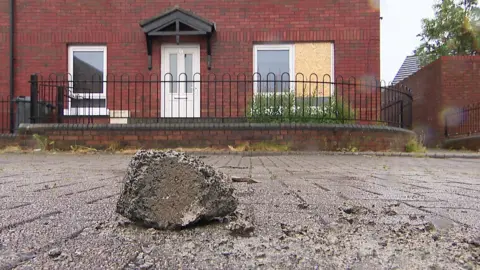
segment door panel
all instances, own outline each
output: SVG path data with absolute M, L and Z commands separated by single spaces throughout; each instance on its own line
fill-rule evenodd
M 162 77 L 164 82 L 162 84 L 162 104 L 161 113 L 162 117 L 172 117 L 176 118 L 195 117 L 200 117 L 200 51 L 199 46 L 166 46 L 162 48 Z

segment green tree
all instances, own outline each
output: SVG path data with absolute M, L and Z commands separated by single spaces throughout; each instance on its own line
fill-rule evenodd
M 480 9 L 477 5 L 479 0 L 441 0 L 433 6 L 435 13 L 435 17 L 431 19 L 422 19 L 422 33 L 416 36 L 421 37 L 422 44 L 414 51 L 419 58 L 421 66 L 425 66 L 442 56 L 463 55 L 477 55 L 480 51 L 479 45 L 480 43 Z

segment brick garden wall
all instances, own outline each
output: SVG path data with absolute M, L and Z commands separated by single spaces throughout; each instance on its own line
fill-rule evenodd
M 160 124 L 130 126 L 112 125 L 95 125 L 37 124 L 35 125 L 26 125 L 20 128 L 20 139 L 25 142 L 30 140 L 32 134 L 38 134 L 46 137 L 55 142 L 55 148 L 69 150 L 71 145 L 81 145 L 94 147 L 100 149 L 105 149 L 114 144 L 124 147 L 147 148 L 193 147 L 198 148 L 209 147 L 226 149 L 229 145 L 236 146 L 246 142 L 252 143 L 271 142 L 278 144 L 289 144 L 292 150 L 311 151 L 325 150 L 332 151 L 355 148 L 359 151 L 404 151 L 408 141 L 415 136 L 413 132 L 402 129 L 380 126 L 288 124 L 280 126 L 276 124 Z
M 12 146 L 18 144 L 20 141 L 20 137 L 16 135 L 6 134 L 0 134 L 0 149 L 2 149 L 8 146 Z
M 425 137 L 425 142 L 431 146 L 437 141 L 442 132 L 442 128 L 440 124 L 437 115 L 440 107 L 443 102 L 441 92 L 441 61 L 437 61 L 425 67 L 416 73 L 400 83 L 405 85 L 412 89 L 413 104 L 412 107 L 412 120 L 413 128 L 416 133 Z
M 444 114 L 451 109 L 459 108 L 472 103 L 480 102 L 480 57 L 476 56 L 456 56 L 452 57 L 442 57 L 401 82 L 412 89 L 413 99 L 413 129 L 419 134 L 425 136 L 425 141 L 428 146 L 433 146 L 441 145 L 444 139 Z
M 470 150 L 478 152 L 480 152 L 480 135 L 472 135 L 474 136 L 465 137 L 461 138 L 447 139 L 444 143 L 443 147 L 447 149 L 465 150 Z

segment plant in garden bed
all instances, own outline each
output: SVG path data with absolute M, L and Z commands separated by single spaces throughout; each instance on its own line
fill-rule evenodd
M 410 139 L 406 145 L 405 148 L 406 152 L 411 153 L 425 153 L 427 149 L 426 148 L 423 144 L 423 143 L 416 139 Z
M 55 150 L 55 141 L 50 140 L 48 137 L 39 135 L 40 134 L 33 134 L 33 138 L 36 142 L 36 144 L 38 148 L 41 151 L 48 151 Z
M 259 142 L 255 143 L 245 142 L 240 144 L 236 146 L 231 146 L 229 145 L 228 147 L 230 151 L 238 152 L 253 151 L 259 151 L 278 152 L 282 152 L 291 150 L 291 149 L 290 145 L 286 144 L 281 144 L 271 141 L 262 141 L 264 142 Z
M 257 94 L 250 101 L 247 108 L 247 118 L 249 122 L 262 123 L 279 123 L 283 122 L 306 123 L 352 123 L 356 115 L 355 111 L 347 103 L 342 101 L 342 98 L 333 96 L 324 99 L 315 97 L 296 97 L 294 93 L 285 93 Z

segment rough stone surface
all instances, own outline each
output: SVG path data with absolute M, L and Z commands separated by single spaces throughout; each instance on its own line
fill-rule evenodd
M 228 223 L 227 227 L 231 232 L 232 235 L 237 236 L 241 236 L 245 237 L 252 236 L 254 232 L 255 228 L 254 221 L 255 217 L 254 216 L 254 211 L 253 207 L 248 207 L 248 208 L 236 211 L 232 220 Z
M 228 176 L 205 164 L 197 158 L 173 151 L 147 151 L 143 150 L 136 153 L 130 162 L 124 181 L 124 188 L 117 203 L 116 212 L 133 221 L 145 226 L 160 229 L 173 229 L 182 227 L 202 221 L 207 221 L 230 214 L 237 208 L 238 201 L 233 194 L 234 190 L 230 185 L 231 181 Z

